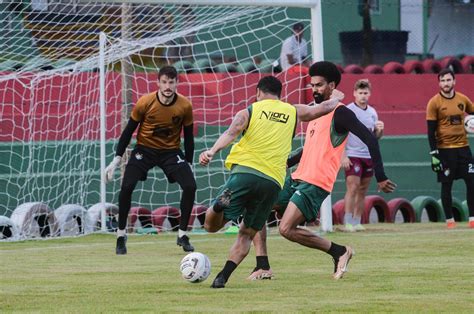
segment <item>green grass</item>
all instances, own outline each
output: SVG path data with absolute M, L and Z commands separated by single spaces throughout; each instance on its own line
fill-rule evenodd
M 225 261 L 230 247 L 235 239 L 235 235 L 191 234 L 191 240 L 197 250 L 208 255 L 213 267 L 210 278 L 199 284 L 188 283 L 179 276 L 179 263 L 184 254 L 175 244 L 176 233 L 153 235 L 129 236 L 127 256 L 115 256 L 115 236 L 99 234 L 76 238 L 0 243 L 0 312 L 125 312 L 282 312 L 405 312 L 472 312 L 474 305 L 474 249 L 474 230 L 467 228 L 467 223 L 459 223 L 456 230 L 446 230 L 444 224 L 436 223 L 412 224 L 380 224 L 368 225 L 368 231 L 354 234 L 336 232 L 324 236 L 337 243 L 354 246 L 356 253 L 344 278 L 338 281 L 332 279 L 333 264 L 330 255 L 289 242 L 278 235 L 276 229 L 272 229 L 268 241 L 271 266 L 275 273 L 275 280 L 250 282 L 245 279 L 254 266 L 254 249 L 232 275 L 225 289 L 214 290 L 209 287 L 214 277 Z

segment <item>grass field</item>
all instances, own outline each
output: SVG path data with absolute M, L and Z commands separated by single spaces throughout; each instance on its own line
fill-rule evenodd
M 179 263 L 185 253 L 175 245 L 175 233 L 155 235 L 131 236 L 128 242 L 128 256 L 115 256 L 115 236 L 100 234 L 76 238 L 8 243 L 0 243 L 0 312 L 79 312 L 84 313 L 107 312 L 292 312 L 444 312 L 457 313 L 474 311 L 474 230 L 468 229 L 466 223 L 460 223 L 456 230 L 446 230 L 444 224 L 434 223 L 413 224 L 372 224 L 366 232 L 353 234 L 335 232 L 325 236 L 332 241 L 353 246 L 356 253 L 344 278 L 338 281 L 332 279 L 333 264 L 329 255 L 291 243 L 278 235 L 276 229 L 271 229 L 268 241 L 271 266 L 275 273 L 275 280 L 249 282 L 245 279 L 255 264 L 254 249 L 229 279 L 225 289 L 213 289 L 209 287 L 214 277 L 225 262 L 228 250 L 235 239 L 235 235 L 192 234 L 191 239 L 197 250 L 208 255 L 213 266 L 210 278 L 199 284 L 189 283 L 180 278 Z

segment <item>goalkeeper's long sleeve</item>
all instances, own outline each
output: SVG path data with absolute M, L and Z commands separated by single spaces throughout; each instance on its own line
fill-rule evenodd
M 193 124 L 192 124 L 188 126 L 184 126 L 183 130 L 184 136 L 184 142 L 185 158 L 188 163 L 192 163 L 193 162 L 194 152 L 194 139 L 193 128 Z
M 136 121 L 131 118 L 130 118 L 127 124 L 120 137 L 117 147 L 116 151 L 116 155 L 122 157 L 125 152 L 126 149 L 129 144 L 132 137 L 133 133 L 139 124 L 140 123 Z
M 437 150 L 436 132 L 437 126 L 437 121 L 435 120 L 427 120 L 427 122 L 428 138 L 430 147 L 430 151 L 434 151 Z

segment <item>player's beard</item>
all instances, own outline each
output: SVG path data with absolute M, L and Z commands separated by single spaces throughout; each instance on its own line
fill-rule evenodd
M 452 86 L 446 86 L 442 88 L 442 91 L 446 94 L 450 94 L 452 91 L 454 87 Z
M 163 91 L 160 91 L 161 96 L 167 99 L 169 99 L 173 97 L 175 93 L 171 90 L 167 90 Z M 165 91 L 167 93 L 172 93 L 168 96 L 166 93 L 165 95 Z
M 313 97 L 316 104 L 318 104 L 324 101 L 325 99 L 324 100 L 324 95 L 317 92 L 313 92 Z

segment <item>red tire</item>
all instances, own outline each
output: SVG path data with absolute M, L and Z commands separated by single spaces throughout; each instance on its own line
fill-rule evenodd
M 474 73 L 474 56 L 465 56 L 461 61 L 462 67 L 463 65 L 464 73 L 466 73 L 470 74 Z
M 384 73 L 389 74 L 404 74 L 405 72 L 403 65 L 397 62 L 391 61 L 393 62 L 389 62 L 383 66 Z
M 464 73 L 464 69 L 462 63 L 457 58 L 448 56 L 448 57 L 443 58 L 440 62 L 441 62 L 442 68 L 451 68 L 454 72 L 455 73 Z
M 383 74 L 384 72 L 383 68 L 382 67 L 378 65 L 372 64 L 373 65 L 369 65 L 364 69 L 364 73 L 371 74 Z
M 178 209 L 170 206 L 163 206 L 153 210 L 152 215 L 152 221 L 154 226 L 159 230 L 165 230 L 164 224 L 165 220 L 168 220 L 171 226 L 171 230 L 177 230 L 179 226 L 180 218 L 180 213 Z
M 389 213 L 390 221 L 392 222 L 396 222 L 396 217 L 398 212 L 402 213 L 403 218 L 403 222 L 407 223 L 414 223 L 415 221 L 415 212 L 413 207 L 409 201 L 403 198 L 397 198 L 390 200 L 387 204 L 389 208 Z
M 427 59 L 422 62 L 425 72 L 426 73 L 439 73 L 442 69 L 443 68 L 440 62 L 433 59 Z
M 339 224 L 343 224 L 344 222 L 344 215 L 345 213 L 344 208 L 345 206 L 344 199 L 342 199 L 338 201 L 332 206 L 332 213 L 333 223 L 334 225 Z
M 351 74 L 360 74 L 364 73 L 364 71 L 362 67 L 358 65 L 354 64 L 349 64 L 351 65 L 347 65 L 344 69 L 344 73 Z
M 378 218 L 378 222 L 390 222 L 390 214 L 388 206 L 385 200 L 381 196 L 375 195 L 366 196 L 364 201 L 365 209 L 362 215 L 361 219 L 361 223 L 364 224 L 370 223 L 370 215 L 372 210 L 375 209 Z
M 197 204 L 198 205 L 194 205 L 192 211 L 190 219 L 188 223 L 188 229 L 192 229 L 194 225 L 196 219 L 198 220 L 200 225 L 203 226 L 204 226 L 205 216 L 207 209 L 207 207 L 206 206 Z
M 336 64 L 337 69 L 338 69 L 341 74 L 344 73 L 344 69 L 340 64 Z
M 132 207 L 130 211 L 129 218 L 128 225 L 131 230 L 129 231 L 131 232 L 135 231 L 134 228 L 137 219 L 139 220 L 142 227 L 152 227 L 153 223 L 152 222 L 151 216 L 152 214 L 150 210 L 146 208 L 142 207 Z
M 425 68 L 423 66 L 422 62 L 415 60 L 407 60 L 403 65 L 404 68 L 406 73 L 408 73 L 421 74 L 425 72 Z

